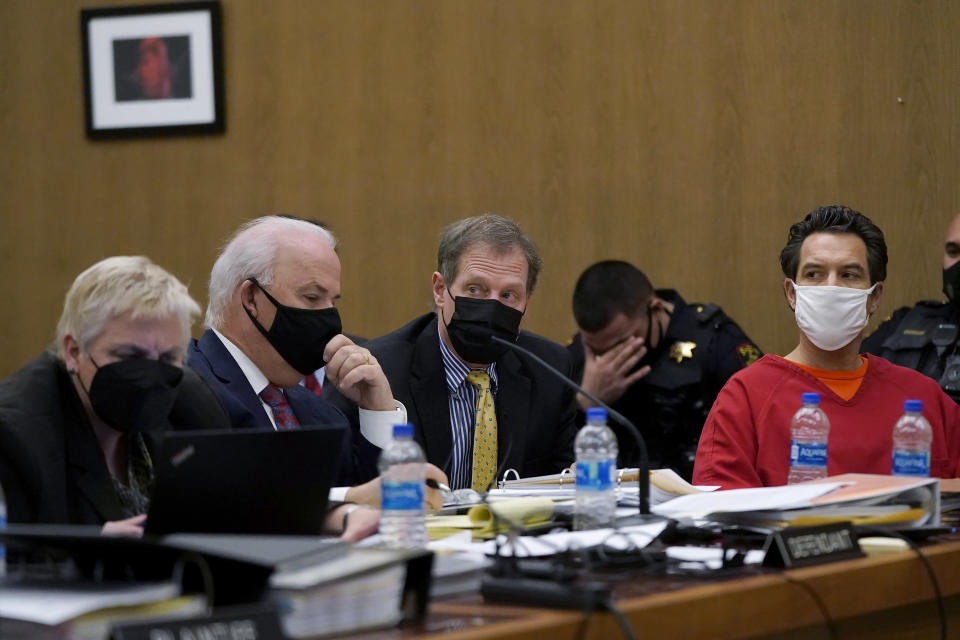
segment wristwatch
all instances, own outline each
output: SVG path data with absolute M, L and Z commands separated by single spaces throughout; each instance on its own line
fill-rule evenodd
M 364 505 L 356 504 L 352 504 L 346 507 L 342 520 L 341 533 L 346 531 L 348 523 L 348 518 L 355 510 L 359 509 L 363 509 L 368 508 Z

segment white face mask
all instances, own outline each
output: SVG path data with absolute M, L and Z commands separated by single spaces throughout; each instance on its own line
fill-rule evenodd
M 861 289 L 838 286 L 800 286 L 791 281 L 793 285 L 796 299 L 795 314 L 797 325 L 814 345 L 825 351 L 834 351 L 846 346 L 859 336 L 868 323 L 867 300 L 870 294 L 876 289 L 877 283 L 868 289 Z

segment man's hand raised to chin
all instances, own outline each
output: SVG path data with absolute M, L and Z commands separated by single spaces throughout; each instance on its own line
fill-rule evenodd
M 393 411 L 396 407 L 389 383 L 379 363 L 369 350 L 357 345 L 344 335 L 340 334 L 333 338 L 328 344 L 324 352 L 324 357 L 326 362 L 325 375 L 343 395 L 357 404 L 360 408 L 378 411 Z

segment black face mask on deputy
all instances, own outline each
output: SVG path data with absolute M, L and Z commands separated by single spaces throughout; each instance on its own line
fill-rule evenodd
M 516 342 L 519 335 L 519 326 L 524 313 L 508 306 L 495 299 L 483 299 L 454 296 L 456 308 L 447 326 L 447 332 L 452 346 L 459 356 L 469 363 L 490 364 L 496 360 L 509 348 L 490 339 L 494 335 L 510 342 Z
M 310 375 L 326 364 L 323 355 L 329 341 L 342 332 L 341 318 L 335 307 L 320 309 L 306 309 L 287 306 L 280 303 L 259 284 L 256 279 L 250 278 L 251 282 L 258 287 L 276 308 L 276 314 L 269 330 L 263 327 L 244 305 L 244 309 L 255 326 L 285 361 L 304 376 Z
M 87 392 L 93 410 L 110 427 L 122 433 L 151 431 L 164 424 L 174 405 L 183 373 L 180 367 L 147 358 L 128 358 L 101 367 L 90 357 L 91 361 L 98 368 Z
M 960 261 L 948 268 L 943 270 L 943 291 L 950 303 L 956 306 L 960 306 Z
M 662 325 L 658 324 L 658 342 L 655 347 L 651 346 L 652 330 L 653 324 L 657 321 L 652 304 L 648 304 L 647 310 L 648 320 L 648 325 L 646 334 L 644 341 L 647 351 L 634 368 L 634 372 L 647 365 L 653 366 L 667 348 L 668 347 L 665 334 Z M 668 315 L 672 315 L 666 308 L 663 309 Z

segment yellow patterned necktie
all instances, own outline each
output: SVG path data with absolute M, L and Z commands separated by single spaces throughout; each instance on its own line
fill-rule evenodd
M 477 388 L 478 396 L 476 408 L 473 452 L 472 489 L 479 492 L 486 491 L 494 481 L 497 467 L 497 420 L 489 376 L 485 371 L 475 370 L 468 373 L 467 380 Z

